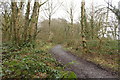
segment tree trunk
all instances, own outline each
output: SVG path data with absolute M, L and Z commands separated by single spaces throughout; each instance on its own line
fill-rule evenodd
M 49 20 L 48 24 L 49 26 L 49 36 L 50 38 L 51 26 L 51 15 L 49 15 Z
M 13 43 L 17 44 L 17 35 L 16 28 L 17 26 L 16 25 L 17 13 L 17 3 L 15 2 L 11 2 L 12 13 L 11 22 L 12 31 L 11 38 Z
M 27 9 L 25 17 L 25 22 L 24 29 L 24 33 L 23 34 L 24 36 L 23 37 L 25 43 L 28 37 L 27 34 L 28 36 L 28 29 L 30 21 L 29 19 L 30 11 L 30 2 L 28 2 L 27 7 Z
M 85 47 L 87 47 L 86 42 L 85 29 L 86 25 L 85 27 L 86 20 L 85 11 L 85 2 L 83 0 L 82 2 L 81 5 L 82 3 L 81 8 L 81 29 L 82 41 L 83 52 L 86 52 L 87 48 Z
M 34 41 L 36 37 L 37 30 L 38 18 L 39 14 L 39 10 L 40 6 L 38 2 L 35 0 L 33 12 L 31 18 L 31 23 L 30 28 L 31 26 L 30 31 L 30 33 L 31 39 L 29 39 Z
M 93 14 L 91 17 L 91 32 L 92 30 L 91 34 L 91 38 L 93 41 L 94 37 L 94 24 L 93 20 L 94 22 L 93 18 Z
M 70 25 L 71 23 L 70 28 L 71 36 L 74 37 L 74 30 L 73 17 L 73 8 L 71 6 L 70 11 L 70 21 L 71 19 Z
M 119 35 L 118 39 L 120 40 L 120 19 L 118 17 L 118 35 Z M 119 0 L 118 7 L 119 11 L 118 15 L 120 16 L 120 2 Z
M 118 36 L 119 34 L 118 39 L 118 53 L 119 53 L 120 53 L 120 5 L 120 1 L 119 0 L 118 5 L 119 12 L 118 15 L 119 15 L 118 22 Z M 118 71 L 120 71 L 120 59 L 118 61 L 118 66 L 119 64 L 118 68 Z M 119 54 L 119 58 L 120 57 L 120 55 Z M 120 74 L 120 73 L 118 74 L 119 76 Z

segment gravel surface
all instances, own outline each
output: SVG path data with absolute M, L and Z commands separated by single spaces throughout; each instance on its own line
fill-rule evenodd
M 75 72 L 78 78 L 117 78 L 117 75 L 114 75 L 107 71 L 103 69 L 98 66 L 87 61 L 80 58 L 78 59 L 79 58 L 75 56 L 68 52 L 64 51 L 61 45 L 58 45 L 56 46 L 50 50 L 52 55 L 56 58 L 56 60 L 65 65 L 66 65 L 69 64 L 68 66 L 67 66 L 66 70 L 69 70 Z M 70 64 L 68 63 L 72 62 L 74 63 Z

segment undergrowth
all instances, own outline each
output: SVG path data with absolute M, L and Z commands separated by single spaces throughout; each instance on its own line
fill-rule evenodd
M 39 42 L 38 42 L 35 48 L 26 47 L 22 48 L 16 48 L 11 46 L 10 47 L 7 43 L 6 46 L 3 46 L 2 57 L 2 73 L 1 75 L 3 79 L 10 78 L 76 78 L 76 76 L 73 72 L 67 71 L 64 70 L 64 66 L 56 61 L 51 55 L 48 51 L 49 51 L 49 50 L 52 46 L 52 44 L 51 43 Z
M 99 64 L 104 67 L 109 68 L 113 70 L 118 71 L 118 63 L 119 65 L 118 60 L 119 60 L 118 45 L 118 41 L 114 40 L 102 40 L 101 44 L 99 40 L 92 40 L 90 41 L 91 40 L 87 41 L 87 48 L 88 52 L 86 53 L 82 53 L 82 48 L 81 44 L 82 44 L 79 40 L 79 43 L 75 44 L 75 42 L 73 43 L 69 43 L 73 45 L 68 45 L 69 41 L 66 46 L 66 44 L 63 46 L 66 47 L 65 49 L 70 51 L 76 55 L 81 57 L 85 59 L 93 62 L 97 64 Z

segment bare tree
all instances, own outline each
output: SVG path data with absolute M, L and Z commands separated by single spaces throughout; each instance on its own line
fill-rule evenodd
M 71 34 L 73 38 L 74 34 L 73 36 L 74 32 L 74 19 L 76 11 L 76 6 L 73 2 L 72 0 L 70 3 L 70 5 L 66 6 L 67 2 L 64 6 L 63 4 L 64 10 L 68 16 L 69 22 L 70 20 L 70 25 L 68 27 L 68 33 L 69 35 L 68 36 Z M 66 30 L 67 30 L 67 29 L 66 28 Z
M 43 12 L 44 12 L 46 18 L 49 20 L 48 25 L 49 25 L 49 38 L 50 38 L 50 36 L 53 33 L 51 32 L 51 20 L 52 20 L 52 17 L 56 12 L 58 10 L 62 3 L 59 4 L 58 3 L 55 3 L 55 0 L 53 4 L 53 0 L 48 0 L 48 2 L 46 3 L 45 7 L 42 8 Z M 55 3 L 55 4 L 54 4 Z
M 13 42 L 16 47 L 24 43 L 34 41 L 36 40 L 36 37 L 39 31 L 38 30 L 38 20 L 40 7 L 45 4 L 48 0 L 46 0 L 46 1 L 42 3 L 42 2 L 40 3 L 36 0 L 34 2 L 34 3 L 32 11 L 32 13 L 30 13 L 30 6 L 31 6 L 29 1 L 27 1 L 27 2 L 26 9 L 23 10 L 23 4 L 26 4 L 26 3 L 22 2 L 18 3 L 20 2 L 13 2 L 11 1 L 9 8 L 11 8 L 7 11 L 6 9 L 3 14 L 4 18 L 3 16 L 4 20 L 2 22 L 3 26 L 2 24 L 3 27 L 2 28 L 3 34 L 8 41 L 11 41 L 12 44 Z M 25 10 L 25 12 L 27 13 L 23 14 Z M 10 36 L 5 36 L 8 35 L 9 33 L 9 35 Z M 8 39 L 6 38 L 9 37 Z
M 120 41 L 120 0 L 118 3 L 118 10 L 114 5 L 113 7 L 112 3 L 107 2 L 107 4 L 110 6 L 106 7 L 111 10 L 116 16 L 118 20 L 118 31 L 119 37 L 118 38 Z

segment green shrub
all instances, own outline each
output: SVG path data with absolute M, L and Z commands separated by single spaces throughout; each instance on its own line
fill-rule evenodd
M 88 48 L 93 52 L 95 52 L 105 54 L 116 54 L 118 51 L 118 41 L 112 40 L 107 41 L 109 40 L 102 40 L 101 45 L 100 42 L 101 41 L 95 40 L 90 40 L 92 41 L 88 41 L 87 44 Z M 100 46 L 101 48 L 98 47 Z
M 39 60 L 41 57 L 40 57 L 36 55 L 31 55 L 27 56 L 23 58 L 19 57 L 21 56 L 17 56 L 13 59 L 11 60 L 7 59 L 9 60 L 3 60 L 3 75 L 4 73 L 3 77 L 6 78 L 23 78 L 21 77 L 29 78 L 31 77 L 32 79 L 33 75 L 34 75 L 39 72 L 44 73 L 51 74 L 47 77 L 54 77 L 59 74 L 60 74 L 58 70 L 52 69 L 52 68 L 48 66 L 44 63 Z M 48 58 L 48 60 L 54 61 L 52 59 Z
M 70 76 L 66 76 L 61 73 L 61 72 L 65 70 L 63 70 L 63 66 L 60 66 L 58 62 L 56 62 L 56 60 L 49 55 L 51 54 L 48 54 L 46 50 L 48 50 L 49 47 L 45 44 L 41 44 L 43 45 L 41 46 L 37 49 L 33 49 L 26 47 L 19 49 L 21 50 L 13 51 L 9 50 L 9 48 L 4 49 L 9 53 L 3 54 L 2 55 L 2 75 L 0 75 L 4 78 L 2 79 L 11 78 L 42 78 L 41 75 L 44 75 L 44 78 L 62 78 L 64 75 L 65 79 L 66 77 L 70 77 Z M 48 65 L 47 63 L 54 64 L 52 65 Z M 73 76 L 72 74 L 74 73 L 70 73 L 70 75 Z

